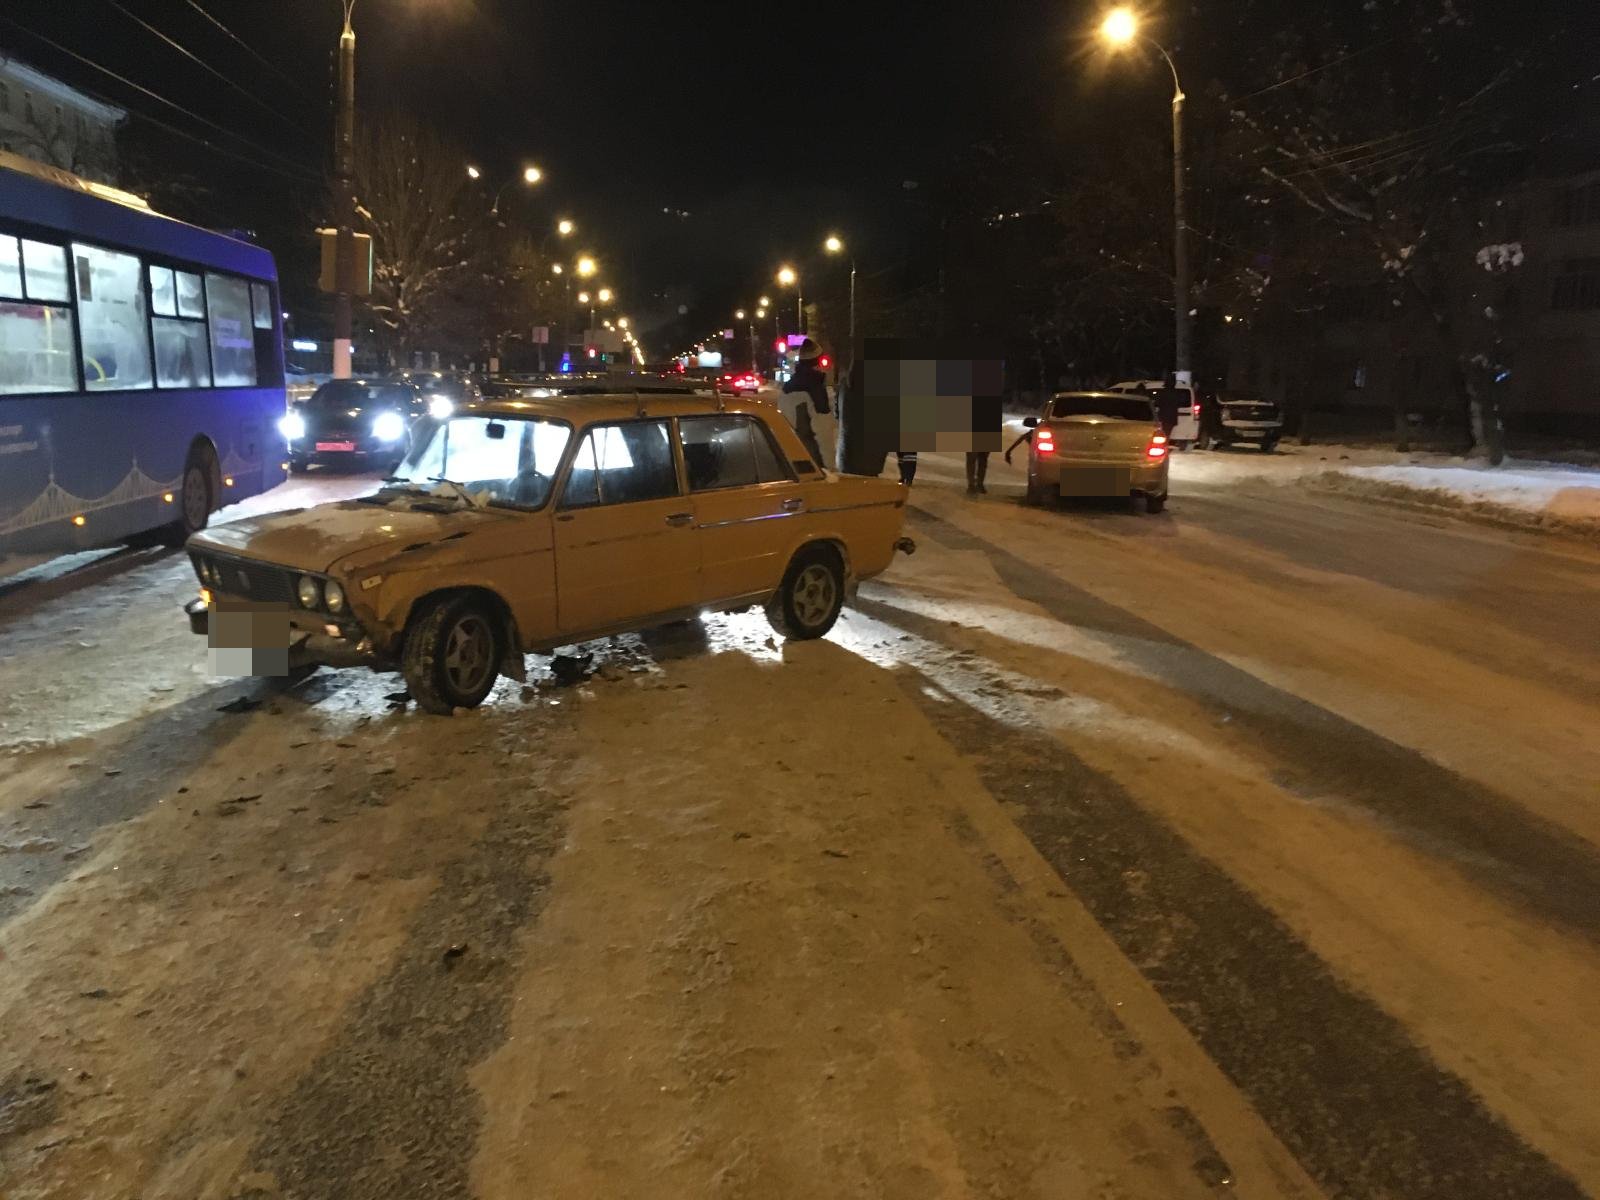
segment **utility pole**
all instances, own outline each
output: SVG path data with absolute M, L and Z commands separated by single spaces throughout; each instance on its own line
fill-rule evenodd
M 1192 384 L 1190 292 L 1191 283 L 1187 241 L 1185 204 L 1184 137 L 1184 110 L 1185 98 L 1174 66 L 1173 73 L 1175 89 L 1172 101 L 1174 208 L 1174 247 L 1175 261 L 1174 294 L 1176 316 L 1175 333 L 1175 385 L 1181 388 Z
M 338 109 L 335 138 L 335 185 L 336 221 L 333 376 L 345 380 L 352 375 L 352 293 L 354 285 L 354 237 L 355 203 L 353 171 L 355 37 L 351 23 L 354 0 L 345 0 L 343 29 L 339 41 Z

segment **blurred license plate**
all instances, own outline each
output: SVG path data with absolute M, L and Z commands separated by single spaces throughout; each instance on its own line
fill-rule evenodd
M 1061 495 L 1082 497 L 1126 495 L 1131 489 L 1131 474 L 1128 468 L 1081 468 L 1062 471 L 1060 482 Z
M 354 441 L 333 441 L 331 442 L 315 442 L 316 451 L 353 452 L 356 448 Z
M 281 603 L 256 603 L 219 599 L 213 602 L 208 623 L 208 659 L 212 674 L 227 676 L 287 676 L 291 634 L 289 605 Z

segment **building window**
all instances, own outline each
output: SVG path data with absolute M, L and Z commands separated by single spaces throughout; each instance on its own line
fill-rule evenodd
M 1552 292 L 1551 307 L 1557 310 L 1586 310 L 1600 308 L 1600 259 L 1565 259 L 1555 279 Z
M 1556 191 L 1555 222 L 1558 226 L 1570 227 L 1600 223 L 1600 180 L 1593 180 L 1587 183 L 1562 187 Z

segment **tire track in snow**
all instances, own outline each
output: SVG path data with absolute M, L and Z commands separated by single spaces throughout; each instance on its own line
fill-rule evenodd
M 1375 1002 L 1345 985 L 1268 908 L 1128 794 L 1115 780 L 1095 770 L 1044 729 L 1018 727 L 979 711 L 919 670 L 904 685 L 932 726 L 977 764 L 987 790 L 1013 813 L 1020 829 L 1317 1183 L 1331 1196 L 1448 1197 L 1452 1200 L 1579 1200 L 1584 1193 L 1558 1166 L 1531 1148 L 1490 1111 L 1463 1080 L 1442 1068 Z M 858 598 L 855 607 L 872 618 L 937 643 L 942 624 L 875 601 Z
M 948 548 L 984 552 L 1002 583 L 1016 596 L 1072 627 L 1117 636 L 1119 653 L 1144 673 L 1230 714 L 1234 729 L 1248 733 L 1279 765 L 1282 786 L 1310 798 L 1332 796 L 1368 813 L 1415 848 L 1452 866 L 1476 885 L 1592 943 L 1600 944 L 1600 858 L 1589 843 L 1532 813 L 1511 798 L 1442 767 L 1419 752 L 1392 741 L 1310 701 L 1272 685 L 1182 639 L 945 520 L 918 509 L 913 520 Z

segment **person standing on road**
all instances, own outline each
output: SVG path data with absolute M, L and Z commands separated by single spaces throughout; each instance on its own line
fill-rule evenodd
M 784 394 L 801 393 L 807 398 L 798 402 L 793 423 L 798 435 L 819 468 L 826 466 L 812 421 L 813 414 L 828 414 L 830 408 L 820 346 L 808 336 L 799 348 L 796 367 L 790 379 L 783 384 Z
M 990 451 L 966 451 L 967 494 L 986 494 L 985 482 Z
M 1155 396 L 1156 414 L 1164 436 L 1170 439 L 1178 421 L 1179 394 L 1174 377 L 1169 375 L 1165 386 Z
M 917 468 L 918 455 L 916 451 L 896 450 L 898 467 L 902 483 L 909 486 L 913 483 Z

